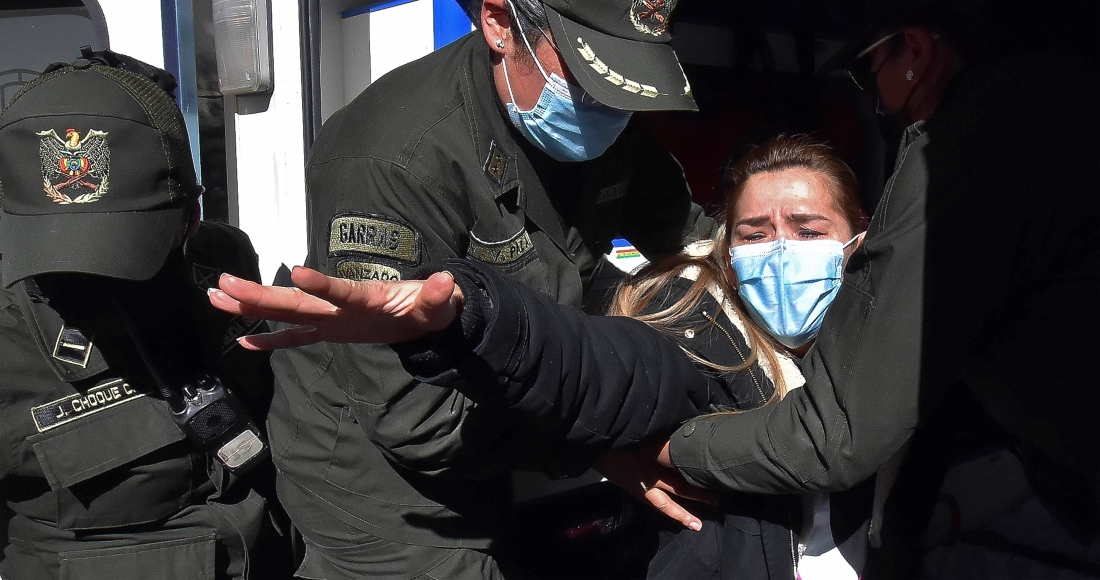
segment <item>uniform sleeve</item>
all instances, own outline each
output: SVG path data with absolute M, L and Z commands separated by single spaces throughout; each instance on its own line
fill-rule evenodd
M 677 160 L 666 150 L 657 146 L 648 132 L 644 132 L 637 137 L 638 146 L 632 157 L 637 163 L 637 168 L 630 181 L 621 234 L 649 259 L 678 252 L 685 244 L 698 240 L 710 238 L 715 227 L 715 221 L 706 215 L 702 208 L 693 202 L 682 168 Z
M 460 234 L 468 229 L 454 195 L 426 177 L 414 175 L 392 163 L 365 157 L 335 159 L 311 165 L 308 177 L 311 208 L 311 249 L 309 259 L 321 272 L 339 277 L 369 279 L 407 278 L 425 262 L 456 256 Z M 406 468 L 429 474 L 459 477 L 479 477 L 514 467 L 519 452 L 511 423 L 500 413 L 474 402 L 458 391 L 416 381 L 402 367 L 393 351 L 385 345 L 333 345 L 335 375 L 359 424 L 386 457 Z
M 727 402 L 719 382 L 699 371 L 672 338 L 636 320 L 620 317 L 591 317 L 572 307 L 557 304 L 521 284 L 503 278 L 490 269 L 468 261 L 448 261 L 445 266 L 459 281 L 470 280 L 463 290 L 468 297 L 481 296 L 463 311 L 463 335 L 434 337 L 428 341 L 397 346 L 409 370 L 425 380 L 454 387 L 472 397 L 519 413 L 553 438 L 593 450 L 625 447 L 671 433 L 684 420 L 707 411 L 711 404 Z M 470 306 L 476 306 L 479 314 L 471 315 Z M 484 330 L 469 330 L 484 325 Z

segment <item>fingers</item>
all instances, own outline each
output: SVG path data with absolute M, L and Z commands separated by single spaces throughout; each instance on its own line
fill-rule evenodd
M 253 313 L 266 312 L 277 313 L 282 312 L 309 315 L 331 315 L 337 309 L 333 304 L 295 288 L 264 286 L 227 274 L 222 274 L 218 281 L 220 290 L 240 304 L 235 308 L 242 313 L 247 310 Z M 220 307 L 223 301 L 216 302 L 212 299 L 214 305 Z M 282 320 L 278 315 L 267 319 Z
M 682 498 L 706 504 L 717 507 L 719 503 L 718 495 L 713 492 L 691 485 L 677 475 L 675 478 L 671 477 L 665 477 L 657 481 L 653 484 L 653 488 L 672 494 Z
M 238 339 L 238 343 L 247 350 L 273 350 L 283 348 L 292 348 L 321 342 L 323 338 L 314 326 L 300 326 L 274 332 L 243 336 Z
M 659 511 L 668 517 L 679 522 L 686 527 L 695 531 L 701 530 L 702 524 L 701 520 L 688 511 L 675 501 L 663 490 L 655 487 L 646 490 L 644 498 Z

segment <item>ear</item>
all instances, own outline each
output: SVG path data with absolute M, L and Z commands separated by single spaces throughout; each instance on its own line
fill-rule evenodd
M 904 41 L 901 57 L 899 63 L 907 70 L 913 71 L 911 82 L 917 83 L 926 78 L 933 63 L 936 49 L 935 37 L 929 29 L 922 26 L 911 26 L 903 29 L 902 33 Z
M 506 54 L 513 39 L 511 31 L 511 16 L 505 4 L 506 0 L 483 0 L 481 15 L 481 27 L 486 41 L 495 56 L 502 56 Z

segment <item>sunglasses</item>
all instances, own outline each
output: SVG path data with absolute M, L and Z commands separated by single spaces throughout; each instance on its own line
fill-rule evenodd
M 845 70 L 857 87 L 866 92 L 873 93 L 877 92 L 877 74 L 885 63 L 885 59 L 876 69 L 872 69 L 872 61 L 871 54 L 874 50 L 897 36 L 902 31 L 897 31 L 880 39 L 858 53 Z

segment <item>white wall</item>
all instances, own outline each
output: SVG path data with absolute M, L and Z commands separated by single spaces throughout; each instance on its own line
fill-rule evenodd
M 106 22 L 111 50 L 120 53 L 131 56 L 160 68 L 165 66 L 162 31 L 161 12 L 161 2 L 145 0 L 97 0 Z
M 235 171 L 230 170 L 230 191 L 235 191 L 239 210 L 239 225 L 249 236 L 259 255 L 261 272 L 264 281 L 270 284 L 280 264 L 294 265 L 303 263 L 306 250 L 305 158 L 302 81 L 298 2 L 275 0 L 271 2 L 272 42 L 274 90 L 270 95 L 235 98 L 227 98 L 227 126 L 234 127 L 234 143 L 226 143 L 229 151 L 236 150 Z

